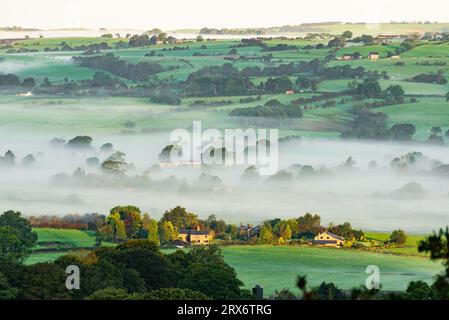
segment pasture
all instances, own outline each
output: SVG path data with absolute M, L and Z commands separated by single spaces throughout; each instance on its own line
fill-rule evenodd
M 381 272 L 381 283 L 384 290 L 402 291 L 406 289 L 408 282 L 416 280 L 421 280 L 430 282 L 435 274 L 443 270 L 441 265 L 420 257 L 408 257 L 358 251 L 329 248 L 299 247 L 244 246 L 238 247 L 224 247 L 223 251 L 226 262 L 235 268 L 239 277 L 245 284 L 249 288 L 257 284 L 261 285 L 265 288 L 265 292 L 269 294 L 284 288 L 294 289 L 297 275 L 306 275 L 311 286 L 317 286 L 322 282 L 333 282 L 340 288 L 348 289 L 364 285 L 367 275 L 365 271 L 367 266 L 374 265 L 378 266 Z
M 87 231 L 64 229 L 40 228 L 35 228 L 33 231 L 37 232 L 38 238 L 38 244 L 34 249 L 42 249 L 46 247 L 39 244 L 40 243 L 61 243 L 68 244 L 75 248 L 80 247 L 93 247 L 95 244 L 95 237 L 94 233 Z
M 254 245 L 222 247 L 225 260 L 228 264 L 235 268 L 239 278 L 243 281 L 246 288 L 250 289 L 256 284 L 263 285 L 266 296 L 284 288 L 289 288 L 296 291 L 295 284 L 297 275 L 306 275 L 311 286 L 318 286 L 322 281 L 333 282 L 341 288 L 346 289 L 363 285 L 367 276 L 365 272 L 367 266 L 374 265 L 380 267 L 382 288 L 386 290 L 405 290 L 408 282 L 415 280 L 431 281 L 433 276 L 444 269 L 439 263 L 429 261 L 427 257 L 418 255 L 415 244 L 424 236 L 412 235 L 408 237 L 405 248 L 392 249 L 383 253 L 377 253 L 347 249 L 290 246 L 262 246 Z M 93 246 L 95 238 L 93 233 L 76 230 L 45 229 L 35 229 L 39 237 L 38 242 L 61 242 L 73 244 L 74 248 L 79 247 Z M 33 253 L 25 263 L 30 264 L 54 260 L 67 252 L 55 252 Z M 367 232 L 368 239 L 385 240 L 389 235 L 385 233 Z M 174 250 L 163 250 L 168 254 Z M 113 245 L 106 243 L 102 245 Z

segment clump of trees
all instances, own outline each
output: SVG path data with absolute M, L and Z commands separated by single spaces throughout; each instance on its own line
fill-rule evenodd
M 404 231 L 399 229 L 398 230 L 394 230 L 389 237 L 389 242 L 398 245 L 404 245 L 406 242 L 406 235 Z
M 351 125 L 351 129 L 341 134 L 342 138 L 363 139 L 380 140 L 388 138 L 388 129 L 387 120 L 388 116 L 384 113 L 378 112 L 373 112 L 368 109 L 353 110 L 355 117 Z
M 427 141 L 429 144 L 440 145 L 444 145 L 445 143 L 444 138 L 440 135 L 442 134 L 442 130 L 440 126 L 433 126 L 430 130 L 430 136 L 429 136 Z M 449 129 L 447 133 L 446 131 L 446 136 L 448 136 Z
M 27 218 L 30 225 L 35 228 L 44 228 L 67 229 L 87 230 L 96 231 L 104 222 L 105 216 L 93 213 L 91 214 L 88 213 L 83 215 L 75 214 L 69 214 L 62 216 L 47 215 L 37 216 L 31 216 Z
M 0 157 L 0 166 L 9 167 L 11 167 L 15 165 L 15 160 L 16 158 L 14 154 L 11 150 L 8 150 L 4 155 L 3 157 Z
M 178 97 L 174 95 L 162 94 L 164 95 L 154 95 L 151 97 L 151 101 L 155 103 L 171 105 L 180 105 L 181 103 L 181 99 Z
M 148 35 L 146 34 L 142 34 L 144 35 L 134 35 L 129 38 L 129 44 L 128 42 L 129 47 L 142 47 L 150 45 L 150 39 Z
M 32 88 L 36 86 L 36 82 L 34 78 L 30 77 L 23 79 L 23 83 L 17 75 L 10 73 L 8 74 L 0 74 L 0 87 L 19 87 Z
M 352 112 L 355 116 L 351 124 L 351 128 L 341 134 L 342 138 L 372 140 L 384 140 L 407 141 L 411 141 L 416 131 L 416 129 L 414 125 L 406 123 L 402 123 L 396 124 L 389 128 L 388 123 L 388 117 L 385 113 L 379 112 L 374 112 L 366 108 L 357 108 L 352 110 Z
M 239 70 L 235 68 L 232 64 L 227 63 L 222 66 L 216 66 L 206 67 L 190 74 L 186 81 L 186 90 L 188 95 L 199 96 L 233 95 L 246 93 L 252 86 L 252 84 L 249 79 L 240 75 Z
M 0 262 L 0 298 L 26 300 L 63 300 L 72 299 L 109 300 L 113 299 L 122 300 L 164 300 L 187 299 L 203 300 L 210 299 L 245 299 L 252 298 L 252 294 L 240 288 L 244 285 L 237 277 L 235 270 L 224 262 L 223 256 L 217 247 L 200 247 L 194 248 L 188 252 L 178 251 L 172 254 L 163 254 L 155 243 L 147 240 L 131 240 L 114 247 L 101 247 L 85 255 L 68 254 L 51 263 L 39 263 L 31 265 L 24 265 L 14 257 L 2 255 Z M 78 266 L 82 275 L 82 284 L 79 290 L 68 290 L 65 286 L 67 275 L 65 271 L 68 265 L 74 265 Z
M 259 117 L 276 118 L 303 118 L 303 112 L 301 108 L 297 106 L 287 106 L 283 104 L 276 100 L 269 100 L 264 106 L 260 106 L 245 108 L 236 108 L 232 110 L 229 114 L 231 116 Z
M 82 51 L 92 53 L 97 53 L 101 51 L 99 50 L 107 50 L 112 48 L 105 42 L 95 43 L 86 45 L 74 46 L 69 45 L 66 41 L 62 41 L 59 45 L 59 47 L 57 46 L 53 48 L 47 47 L 44 48 L 44 51 L 47 52 L 69 51 Z
M 77 136 L 67 142 L 66 146 L 71 148 L 82 149 L 87 149 L 91 148 L 91 144 L 93 140 L 90 136 Z
M 413 77 L 408 81 L 416 82 L 425 83 L 444 84 L 447 84 L 448 82 L 445 76 L 443 71 L 438 71 L 440 72 L 434 73 L 420 74 Z
M 189 212 L 184 208 L 178 206 L 170 210 L 165 211 L 162 217 L 159 221 L 153 219 L 146 213 L 142 214 L 141 210 L 137 207 L 133 206 L 118 206 L 110 210 L 110 214 L 106 218 L 103 224 L 99 227 L 98 234 L 98 240 L 105 241 L 122 242 L 131 239 L 146 239 L 158 244 L 163 244 L 170 241 L 178 239 L 178 231 L 182 229 L 192 229 L 198 226 L 203 228 L 207 225 L 200 220 L 196 214 Z M 213 227 L 210 223 L 206 226 Z
M 115 75 L 134 81 L 147 81 L 150 76 L 160 72 L 164 71 L 163 67 L 158 63 L 142 62 L 135 64 L 122 60 L 111 53 L 102 56 L 82 57 L 73 57 L 73 60 L 81 66 L 92 68 L 105 70 Z

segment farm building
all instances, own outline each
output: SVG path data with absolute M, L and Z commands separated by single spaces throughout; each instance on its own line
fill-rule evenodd
M 353 55 L 351 54 L 345 54 L 342 56 L 342 60 L 348 61 L 353 59 Z
M 325 246 L 329 246 L 340 247 L 342 246 L 344 241 L 343 237 L 334 234 L 327 231 L 323 231 L 325 232 L 320 233 L 316 236 L 315 237 L 313 243 L 314 245 Z
M 258 236 L 260 232 L 260 225 L 254 226 L 250 224 L 245 224 L 247 225 L 240 225 L 238 231 L 239 234 L 244 235 L 245 235 L 246 238 L 249 239 L 253 237 Z
M 206 245 L 211 243 L 212 237 L 210 231 L 204 230 L 200 230 L 200 229 L 199 225 L 196 230 L 182 229 L 178 232 L 180 239 L 185 242 L 189 243 L 192 245 Z
M 20 93 L 16 94 L 16 96 L 27 97 L 33 96 L 33 93 L 30 91 L 29 91 L 25 93 Z
M 378 52 L 371 52 L 368 54 L 368 58 L 373 61 L 375 61 L 379 59 L 379 57 L 380 57 Z
M 410 35 L 397 35 L 389 34 L 387 35 L 379 35 L 374 38 L 375 42 L 379 44 L 387 44 L 393 41 L 397 41 L 409 38 Z

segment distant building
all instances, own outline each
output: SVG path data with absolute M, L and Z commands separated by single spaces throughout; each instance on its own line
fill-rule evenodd
M 247 239 L 253 238 L 254 237 L 259 236 L 260 230 L 261 227 L 259 225 L 255 226 L 251 225 L 253 224 L 249 224 L 243 225 L 241 224 L 238 231 L 239 235 L 243 236 Z
M 392 41 L 397 41 L 409 38 L 411 36 L 409 35 L 405 35 L 391 34 L 389 35 L 379 35 L 374 38 L 374 41 L 379 44 L 387 44 L 391 42 Z
M 323 231 L 325 232 L 320 233 L 314 238 L 313 243 L 315 245 L 324 246 L 328 246 L 339 247 L 343 246 L 344 238 L 334 234 L 327 231 Z
M 295 91 L 293 90 L 286 90 L 285 93 L 287 95 L 291 95 L 295 93 Z
M 196 230 L 184 229 L 179 230 L 178 233 L 181 240 L 188 243 L 192 245 L 206 245 L 211 243 L 212 239 L 212 235 L 210 231 L 204 230 L 200 230 L 200 229 L 199 225 Z
M 165 43 L 163 41 L 159 39 L 157 35 L 153 35 L 150 39 L 149 41 L 151 45 L 161 45 Z
M 348 61 L 353 59 L 353 55 L 351 54 L 345 54 L 342 56 L 342 60 Z
M 371 52 L 368 54 L 368 58 L 373 61 L 374 61 L 378 60 L 380 56 L 378 52 Z
M 15 96 L 19 96 L 26 97 L 33 96 L 33 93 L 30 91 L 29 91 L 25 93 L 19 93 Z

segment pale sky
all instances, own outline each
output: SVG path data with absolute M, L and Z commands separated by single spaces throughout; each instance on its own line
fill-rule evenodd
M 158 1 L 148 0 L 129 0 L 123 1 L 101 0 L 0 0 L 0 26 L 8 26 L 15 25 L 45 29 L 54 28 L 79 27 L 90 28 L 132 28 L 145 30 L 157 27 L 166 30 L 185 28 L 218 27 L 256 27 L 279 26 L 289 24 L 298 24 L 306 22 L 338 21 L 349 22 L 388 22 L 392 20 L 399 21 L 432 21 L 449 22 L 449 0 L 306 0 L 162 0 Z

